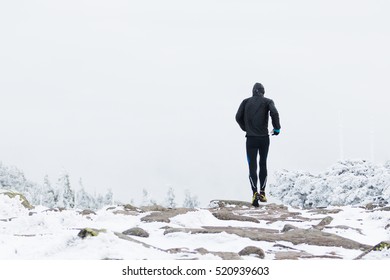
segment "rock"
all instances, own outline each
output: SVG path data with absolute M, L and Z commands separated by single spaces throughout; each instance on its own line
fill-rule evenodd
M 147 237 L 145 238 L 149 237 L 149 233 L 147 232 L 143 229 L 139 227 L 134 227 L 130 229 L 123 232 L 122 233 L 126 235 L 129 235 L 141 237 Z
M 298 251 L 299 252 L 293 251 L 281 251 L 275 253 L 275 260 L 297 260 L 300 258 L 305 257 L 312 256 L 312 255 L 306 252 Z
M 376 205 L 373 204 L 373 203 L 369 203 L 365 205 L 367 206 L 363 207 L 367 210 L 372 210 L 376 207 L 378 206 Z
M 45 212 L 61 212 L 67 209 L 63 207 L 57 207 L 55 208 L 50 208 L 46 210 L 42 211 Z
M 237 232 L 239 236 L 244 237 L 248 237 L 252 234 L 250 233 L 256 232 L 260 234 L 262 233 L 275 234 L 280 232 L 278 230 L 270 229 L 257 228 L 235 227 L 217 227 L 205 226 L 202 228 L 168 228 L 164 231 L 164 235 L 172 233 L 180 232 L 194 234 L 211 234 L 224 232 L 233 234 Z M 245 234 L 248 233 L 248 235 Z
M 114 214 L 119 215 L 117 214 L 122 215 L 128 215 L 135 216 L 139 215 L 140 212 L 134 211 L 120 210 L 116 210 L 112 212 Z
M 89 209 L 86 209 L 78 213 L 84 216 L 88 215 L 92 215 L 90 214 L 95 215 L 97 214 L 93 211 Z
M 390 249 L 390 241 L 383 241 L 373 247 L 372 250 L 375 251 L 381 251 L 385 250 Z
M 146 248 L 153 248 L 160 251 L 164 251 L 163 249 L 156 247 L 153 246 L 141 241 L 135 239 L 130 236 L 124 234 L 119 232 L 114 232 L 114 234 L 119 238 L 128 241 L 136 243 L 141 245 L 145 247 Z
M 342 211 L 344 210 L 340 209 L 330 209 L 321 208 L 317 209 L 313 209 L 307 211 L 310 213 L 319 214 L 329 215 L 327 214 L 337 214 Z
M 206 249 L 202 247 L 203 248 L 198 248 L 194 250 L 196 251 L 202 255 L 204 255 L 210 252 Z
M 238 253 L 241 257 L 242 256 L 256 255 L 256 257 L 263 259 L 265 256 L 264 251 L 260 248 L 253 246 L 247 246 Z
M 160 222 L 169 223 L 171 218 L 177 215 L 184 214 L 191 211 L 197 211 L 194 209 L 182 208 L 172 209 L 168 209 L 164 208 L 167 210 L 160 212 L 154 212 L 142 218 L 141 217 L 141 221 L 146 222 Z
M 354 259 L 357 260 L 361 259 L 368 254 L 373 251 L 381 251 L 385 250 L 390 249 L 390 241 L 383 241 L 368 249 L 363 253 L 359 255 L 359 256 Z
M 104 229 L 96 229 L 88 228 L 83 228 L 85 229 L 81 229 L 77 236 L 83 239 L 89 236 L 93 236 L 91 237 L 97 236 L 102 232 L 106 232 L 106 230 Z
M 146 206 L 141 207 L 141 210 L 145 212 L 157 211 L 162 212 L 170 210 L 170 209 L 164 207 L 159 205 L 155 204 L 156 205 Z
M 276 252 L 275 255 L 275 259 L 278 260 L 289 260 L 308 259 L 313 259 L 317 258 L 326 259 L 343 259 L 339 256 L 331 255 L 313 255 L 303 251 L 296 252 L 294 251 L 282 251 L 280 252 Z
M 9 191 L 4 191 L 6 192 L 1 192 L 0 195 L 5 195 L 11 198 L 15 198 L 18 197 L 21 202 L 22 205 L 26 208 L 30 210 L 31 210 L 35 207 L 33 206 L 32 206 L 23 194 L 17 192 Z
M 378 208 L 373 211 L 390 211 L 390 206 L 385 206 L 387 207 Z
M 212 254 L 219 257 L 223 260 L 241 260 L 242 258 L 237 253 L 231 252 L 218 252 L 208 251 L 207 249 L 203 248 L 199 248 L 194 250 L 202 255 L 208 254 Z
M 171 254 L 179 254 L 184 252 L 189 253 L 189 249 L 184 247 L 180 247 L 182 248 L 171 248 L 166 250 L 166 252 L 170 253 Z
M 210 252 L 210 253 L 215 255 L 219 257 L 223 260 L 239 260 L 243 259 L 236 253 L 232 252 Z
M 245 207 L 250 208 L 252 207 L 251 203 L 245 201 L 229 200 L 214 200 L 210 201 L 210 206 L 211 208 L 215 208 L 220 207 L 218 208 L 231 207 Z
M 175 232 L 184 232 L 193 234 L 212 233 L 218 233 L 225 232 L 231 234 L 235 234 L 241 237 L 248 238 L 255 241 L 261 241 L 272 242 L 283 241 L 290 242 L 295 245 L 304 244 L 320 246 L 341 247 L 347 249 L 364 250 L 370 248 L 371 246 L 354 241 L 350 239 L 339 236 L 335 234 L 323 232 L 317 229 L 294 229 L 280 234 L 278 230 L 255 228 L 224 227 L 223 227 L 204 227 L 200 229 L 172 228 L 165 230 L 164 234 L 167 234 Z
M 385 227 L 386 230 L 390 228 L 390 224 L 387 224 Z
M 127 204 L 123 205 L 124 210 L 131 211 L 138 211 L 141 209 L 136 208 L 138 207 L 133 206 L 130 204 Z
M 323 232 L 321 230 L 313 229 L 296 229 L 291 231 L 285 232 L 282 237 L 283 241 L 289 241 L 296 245 L 305 243 L 309 245 L 323 246 L 340 247 L 348 249 L 364 250 L 371 246 L 363 244 L 347 238 L 345 238 L 335 234 Z
M 229 211 L 222 211 L 224 210 L 212 213 L 217 219 L 224 220 L 231 220 L 242 221 L 246 221 L 250 222 L 259 223 L 259 221 L 255 218 L 246 216 L 236 215 L 232 213 Z
M 271 204 L 265 204 L 265 208 L 268 210 L 278 211 L 280 212 L 284 212 L 288 210 L 288 206 L 287 208 L 286 206 L 273 203 L 269 203 Z
M 290 224 L 285 224 L 281 232 L 286 232 L 292 230 L 297 229 L 297 227 Z
M 323 218 L 319 224 L 313 227 L 320 230 L 321 230 L 325 228 L 325 226 L 329 225 L 333 220 L 333 218 L 329 216 L 328 216 L 324 218 Z

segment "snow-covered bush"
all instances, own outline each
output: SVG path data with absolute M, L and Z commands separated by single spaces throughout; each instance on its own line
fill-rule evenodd
M 342 205 L 363 205 L 368 203 L 387 204 L 390 202 L 390 164 L 378 165 L 372 163 L 364 160 L 347 160 L 338 162 L 326 171 L 317 175 L 315 175 L 305 172 L 290 171 L 284 170 L 276 172 L 276 183 L 270 185 L 270 194 L 278 198 L 283 202 L 292 206 L 305 208 L 316 207 L 325 207 L 329 205 L 339 206 Z

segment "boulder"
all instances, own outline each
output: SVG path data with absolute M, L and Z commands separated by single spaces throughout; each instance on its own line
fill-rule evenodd
M 375 251 L 381 251 L 385 250 L 390 249 L 390 241 L 383 241 L 373 247 L 372 250 Z
M 147 232 L 143 229 L 139 227 L 134 227 L 132 228 L 127 230 L 123 232 L 121 232 L 125 235 L 129 235 L 141 237 L 149 237 L 149 233 Z
M 86 209 L 78 213 L 84 216 L 89 215 L 95 215 L 97 214 L 93 211 L 89 209 Z
M 93 236 L 92 237 L 100 235 L 98 234 L 107 231 L 104 229 L 98 229 L 88 228 L 84 228 L 85 229 L 81 229 L 77 236 L 83 239 L 89 236 Z
M 282 232 L 286 232 L 292 230 L 297 229 L 297 227 L 290 224 L 285 224 L 282 230 Z
M 253 246 L 247 246 L 238 253 L 241 256 L 245 256 L 254 255 L 259 258 L 264 259 L 265 255 L 263 250 L 261 248 Z
M 330 216 L 326 216 L 328 217 L 323 218 L 318 225 L 314 226 L 314 228 L 321 230 L 325 228 L 325 226 L 329 225 L 333 220 L 334 219 Z
M 356 256 L 355 260 L 363 259 L 362 258 L 367 255 L 371 252 L 373 251 L 377 251 L 390 250 L 390 241 L 383 241 L 368 249 L 363 253 L 361 254 L 357 257 Z
M 124 205 L 123 206 L 124 210 L 131 211 L 139 211 L 139 209 L 137 207 L 133 206 L 130 204 L 126 204 Z

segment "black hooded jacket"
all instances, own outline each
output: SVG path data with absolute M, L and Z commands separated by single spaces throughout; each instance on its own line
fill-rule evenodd
M 268 136 L 268 127 L 269 115 L 271 116 L 273 128 L 276 129 L 281 129 L 279 118 L 279 114 L 274 104 L 273 100 L 264 97 L 264 87 L 260 83 L 256 83 L 253 88 L 253 96 L 242 101 L 236 115 L 236 120 L 240 126 L 243 131 L 246 131 L 246 136 Z

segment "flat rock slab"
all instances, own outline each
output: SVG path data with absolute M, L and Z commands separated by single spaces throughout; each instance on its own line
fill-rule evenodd
M 194 234 L 217 233 L 225 232 L 231 234 L 235 234 L 241 237 L 248 238 L 255 241 L 262 241 L 273 242 L 284 241 L 293 243 L 294 245 L 303 244 L 322 246 L 341 247 L 346 249 L 365 250 L 371 248 L 371 246 L 364 244 L 330 233 L 322 232 L 321 230 L 313 229 L 301 229 L 297 228 L 281 233 L 277 230 L 254 228 L 221 227 L 205 227 L 200 229 L 188 228 L 170 228 L 165 230 L 164 234 L 167 234 L 175 232 L 181 232 Z
M 185 214 L 191 211 L 196 211 L 195 209 L 185 208 L 178 208 L 174 209 L 168 209 L 164 211 L 159 211 L 153 212 L 146 216 L 142 218 L 141 217 L 141 221 L 146 222 L 157 222 L 170 223 L 170 218 L 174 217 L 178 215 Z
M 342 211 L 344 210 L 340 209 L 332 209 L 321 208 L 317 209 L 312 209 L 308 210 L 309 213 L 320 214 L 328 215 L 331 214 L 337 214 Z
M 141 213 L 136 211 L 120 210 L 116 210 L 111 213 L 118 215 L 123 215 L 136 216 L 140 214 Z
M 220 257 L 223 260 L 240 260 L 242 259 L 239 254 L 232 252 L 220 252 L 208 251 L 207 249 L 203 248 L 199 248 L 194 250 L 201 255 L 210 254 Z
M 215 218 L 222 220 L 227 220 L 244 221 L 258 223 L 260 223 L 259 220 L 253 217 L 246 216 L 242 215 L 237 215 L 233 213 L 230 211 L 220 210 L 222 211 L 219 211 L 212 213 Z
M 275 255 L 275 259 L 278 260 L 290 260 L 309 259 L 313 259 L 317 258 L 326 259 L 342 259 L 342 258 L 338 256 L 328 255 L 313 255 L 303 251 L 298 252 L 290 251 L 283 251 L 279 252 L 276 252 Z
M 78 212 L 79 214 L 84 216 L 89 215 L 97 215 L 95 214 L 97 213 L 92 210 L 88 209 L 84 209 L 83 211 Z
M 172 208 L 168 208 L 158 205 L 152 205 L 148 206 L 143 206 L 139 208 L 144 212 L 148 212 L 157 211 L 162 212 L 172 210 Z
M 210 207 L 213 208 L 218 208 L 216 207 L 223 208 L 227 207 L 229 208 L 244 207 L 249 208 L 253 208 L 253 205 L 252 207 L 251 203 L 245 201 L 229 200 L 213 200 L 211 201 L 210 202 Z

